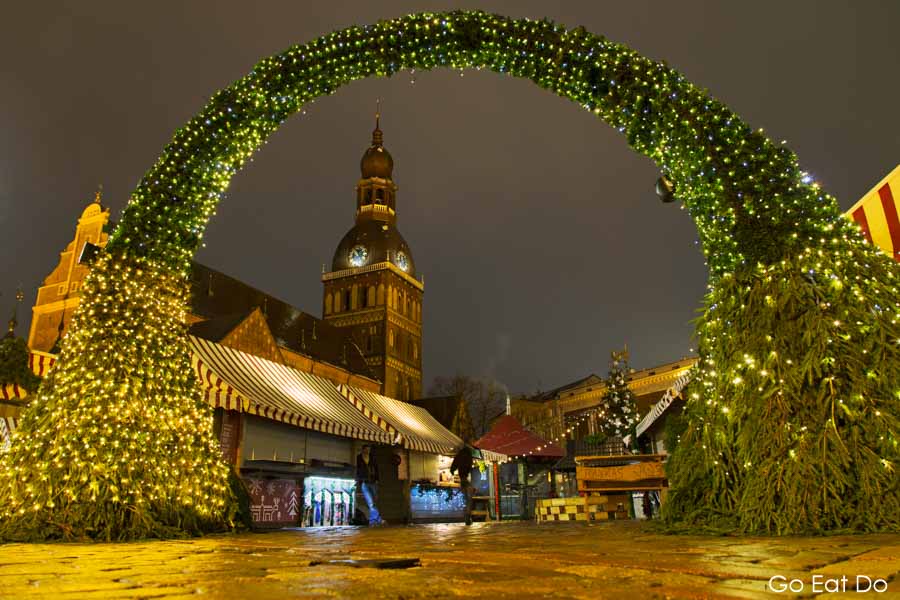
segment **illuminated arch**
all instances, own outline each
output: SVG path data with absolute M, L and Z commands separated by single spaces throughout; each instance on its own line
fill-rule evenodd
M 670 520 L 687 525 L 714 523 L 731 530 L 789 532 L 843 528 L 874 529 L 900 526 L 900 510 L 892 468 L 898 461 L 897 435 L 900 370 L 896 265 L 866 244 L 832 199 L 802 172 L 793 153 L 749 128 L 732 112 L 670 68 L 580 28 L 568 29 L 546 21 L 517 20 L 476 11 L 415 15 L 339 31 L 261 61 L 248 75 L 215 95 L 200 114 L 180 129 L 139 185 L 89 278 L 57 365 L 23 420 L 19 444 L 5 457 L 0 475 L 0 539 L 83 536 L 124 538 L 168 534 L 173 528 L 203 530 L 227 525 L 230 500 L 207 416 L 200 407 L 185 334 L 186 274 L 209 219 L 235 173 L 286 119 L 307 103 L 361 77 L 389 76 L 403 69 L 483 68 L 527 79 L 579 105 L 620 131 L 634 150 L 655 160 L 694 219 L 710 269 L 710 290 L 698 328 L 700 364 L 688 394 L 689 423 L 670 464 Z M 97 449 L 97 426 L 128 446 L 136 463 L 154 465 L 135 477 L 122 472 L 115 456 Z M 34 507 L 65 504 L 54 512 L 55 522 Z M 121 518 L 123 502 L 132 508 L 135 517 Z M 823 477 L 834 483 L 822 494 Z

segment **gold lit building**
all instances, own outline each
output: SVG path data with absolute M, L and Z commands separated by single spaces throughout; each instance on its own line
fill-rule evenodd
M 600 409 L 607 387 L 599 375 L 592 374 L 588 376 L 543 393 L 515 398 L 511 403 L 511 412 L 527 427 L 545 439 L 563 438 L 567 429 L 572 429 L 569 436 L 577 439 L 600 431 L 601 418 Z M 628 388 L 634 393 L 639 415 L 645 415 L 681 377 L 688 373 L 697 361 L 696 357 L 686 357 L 680 360 L 645 369 L 632 371 L 627 377 Z
M 80 287 L 90 268 L 82 259 L 87 243 L 99 247 L 105 246 L 108 237 L 109 209 L 101 207 L 99 190 L 94 201 L 85 208 L 77 222 L 74 239 L 61 251 L 59 263 L 44 280 L 38 291 L 32 317 L 28 339 L 28 345 L 30 349 L 47 352 L 56 352 L 59 342 L 80 299 Z

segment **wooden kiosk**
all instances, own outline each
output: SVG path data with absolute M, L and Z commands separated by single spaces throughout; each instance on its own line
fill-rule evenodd
M 538 523 L 553 521 L 591 521 L 629 518 L 628 506 L 631 502 L 631 491 L 660 491 L 660 501 L 664 502 L 668 484 L 663 466 L 664 455 L 658 454 L 642 455 L 612 455 L 575 457 L 579 497 L 541 500 L 536 508 L 535 517 Z

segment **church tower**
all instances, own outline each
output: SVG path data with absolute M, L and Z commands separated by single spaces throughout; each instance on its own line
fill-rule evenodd
M 422 396 L 421 352 L 423 283 L 418 279 L 411 250 L 397 228 L 396 197 L 398 188 L 392 179 L 393 159 L 383 145 L 383 136 L 377 115 L 371 144 L 361 159 L 361 177 L 356 186 L 356 209 L 355 224 L 342 239 L 335 252 L 330 272 L 323 273 L 322 280 L 324 285 L 323 316 L 329 324 L 349 331 L 371 369 L 383 382 L 383 394 L 406 401 Z
M 38 291 L 33 313 L 27 345 L 33 350 L 55 353 L 62 338 L 67 330 L 70 319 L 80 300 L 81 286 L 90 269 L 82 257 L 88 243 L 98 247 L 105 246 L 109 237 L 106 229 L 110 216 L 110 210 L 101 205 L 101 192 L 97 191 L 93 202 L 84 209 L 78 221 L 74 238 L 60 254 L 59 263 L 45 279 Z

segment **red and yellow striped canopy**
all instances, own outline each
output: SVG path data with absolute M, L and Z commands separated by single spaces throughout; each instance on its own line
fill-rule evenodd
M 858 223 L 869 242 L 877 245 L 886 253 L 900 263 L 900 164 L 852 207 L 845 215 Z

